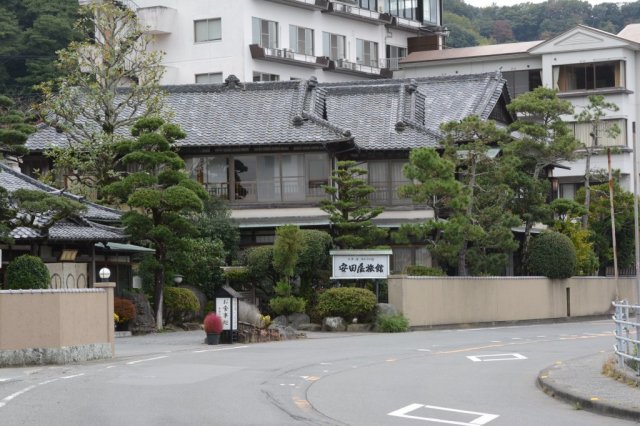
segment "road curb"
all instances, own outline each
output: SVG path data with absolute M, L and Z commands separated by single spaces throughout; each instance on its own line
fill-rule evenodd
M 538 376 L 536 382 L 538 387 L 545 393 L 553 398 L 563 401 L 575 406 L 578 409 L 582 409 L 602 415 L 636 421 L 640 421 L 640 410 L 621 406 L 609 401 L 603 400 L 594 400 L 589 396 L 582 395 L 571 387 L 557 382 L 552 377 L 554 367 L 550 367 L 541 371 Z

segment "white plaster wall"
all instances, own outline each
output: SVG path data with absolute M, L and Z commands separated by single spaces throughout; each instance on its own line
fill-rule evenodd
M 501 68 L 503 72 L 510 71 L 515 71 L 533 69 L 539 69 L 543 66 L 540 57 L 494 58 L 482 59 L 470 58 L 462 60 L 428 63 L 421 66 L 409 65 L 401 70 L 397 75 L 408 78 L 453 75 L 459 74 L 464 75 L 491 72 L 495 72 Z
M 322 38 L 323 31 L 344 35 L 347 39 L 347 59 L 356 62 L 356 38 L 378 42 L 379 58 L 385 57 L 386 44 L 402 47 L 407 47 L 407 38 L 416 34 L 396 29 L 387 30 L 384 25 L 369 23 L 296 7 L 260 0 L 187 0 L 136 0 L 138 7 L 166 6 L 176 9 L 172 32 L 154 36 L 153 48 L 166 53 L 163 63 L 168 67 L 162 84 L 194 84 L 196 74 L 222 72 L 224 78 L 233 73 L 242 81 L 252 81 L 253 71 L 276 74 L 283 80 L 294 78 L 308 78 L 313 74 L 321 81 L 343 81 L 363 78 L 316 69 L 263 61 L 253 61 L 248 48 L 252 41 L 252 17 L 275 21 L 279 24 L 279 48 L 289 48 L 289 26 L 294 25 L 314 29 L 315 56 L 322 56 L 323 51 Z M 221 18 L 222 40 L 195 44 L 193 20 Z

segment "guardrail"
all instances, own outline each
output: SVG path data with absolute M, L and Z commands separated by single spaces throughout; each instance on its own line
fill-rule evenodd
M 619 368 L 623 369 L 627 367 L 635 370 L 638 376 L 640 376 L 640 305 L 632 305 L 625 301 L 613 302 L 615 308 L 615 312 L 613 318 L 615 325 L 615 335 L 616 343 L 614 346 L 614 350 L 618 358 L 618 362 Z M 635 321 L 631 318 L 635 314 Z M 635 338 L 631 335 L 635 332 Z

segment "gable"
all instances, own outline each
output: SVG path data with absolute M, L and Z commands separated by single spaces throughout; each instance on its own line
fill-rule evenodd
M 535 54 L 556 53 L 580 50 L 594 50 L 624 47 L 633 47 L 635 43 L 630 42 L 605 31 L 598 30 L 583 26 L 578 26 L 531 49 L 530 53 Z

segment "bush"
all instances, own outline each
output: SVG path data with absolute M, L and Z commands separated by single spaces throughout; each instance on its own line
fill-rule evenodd
M 134 303 L 130 300 L 124 298 L 114 297 L 114 312 L 118 317 L 118 322 L 121 323 L 134 320 L 136 317 L 137 312 Z
M 191 290 L 185 288 L 171 287 L 165 289 L 164 295 L 163 312 L 167 324 L 180 324 L 197 314 L 200 308 L 199 302 L 196 296 Z
M 555 232 L 546 232 L 534 238 L 531 242 L 527 262 L 528 270 L 531 275 L 540 275 L 555 279 L 562 279 L 571 277 L 575 274 L 577 259 L 575 247 L 568 236 Z
M 210 334 L 220 334 L 223 329 L 223 325 L 222 318 L 213 312 L 209 312 L 204 318 L 203 325 L 205 333 Z
M 381 332 L 391 333 L 398 332 L 404 332 L 408 330 L 409 325 L 409 321 L 402 315 L 382 315 L 377 318 L 376 323 L 376 329 Z
M 304 312 L 306 305 L 306 301 L 300 297 L 290 296 L 281 296 L 279 297 L 275 297 L 270 300 L 269 305 L 273 312 L 278 315 L 291 315 L 289 314 Z
M 368 315 L 375 309 L 377 302 L 376 295 L 371 291 L 366 289 L 351 287 L 341 287 L 328 289 L 319 296 L 316 308 L 322 316 L 340 316 L 348 319 L 362 317 Z
M 49 287 L 50 279 L 49 271 L 43 262 L 39 257 L 28 255 L 23 255 L 10 262 L 7 268 L 7 283 L 9 289 L 45 289 Z
M 406 275 L 413 276 L 446 276 L 446 273 L 442 270 L 438 268 L 424 266 L 422 265 L 410 265 L 405 268 Z

